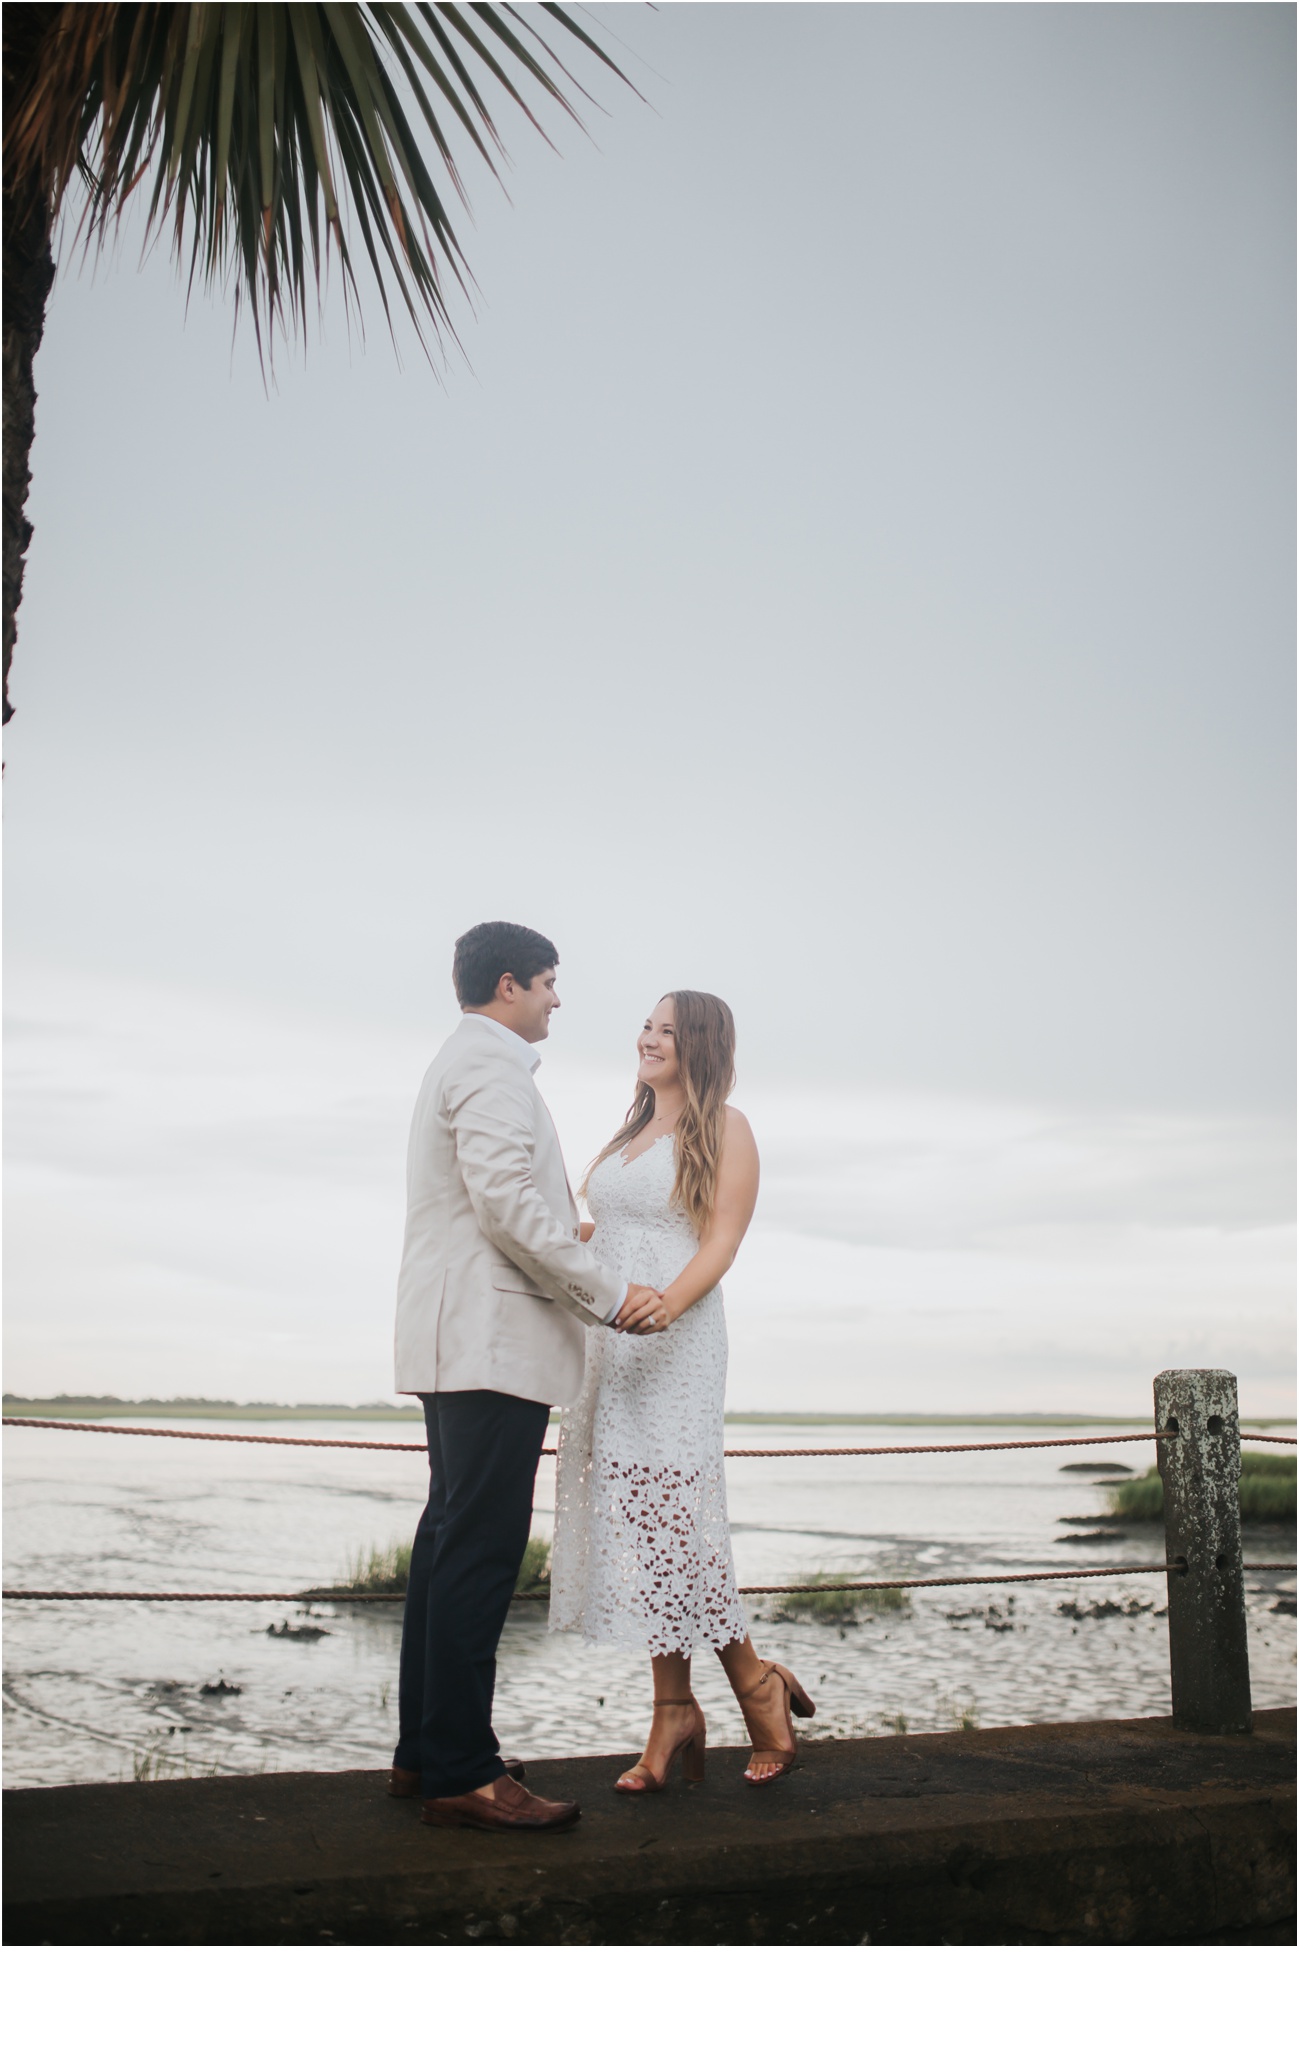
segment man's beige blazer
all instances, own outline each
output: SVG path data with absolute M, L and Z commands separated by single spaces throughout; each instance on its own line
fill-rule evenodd
M 414 1111 L 408 1151 L 408 1213 L 397 1297 L 396 1387 L 405 1394 L 490 1389 L 555 1406 L 574 1401 L 585 1370 L 583 1324 L 600 1324 L 620 1307 L 626 1282 L 600 1264 L 580 1242 L 578 1215 L 555 1128 L 530 1072 L 533 1049 L 477 1016 L 466 1016 L 441 1049 L 425 1076 Z

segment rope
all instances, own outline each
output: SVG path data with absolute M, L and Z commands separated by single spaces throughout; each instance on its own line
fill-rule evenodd
M 145 1427 L 4 1416 L 4 1426 L 31 1427 L 100 1434 L 111 1434 L 224 1443 L 283 1444 L 298 1447 L 394 1450 L 427 1455 L 426 1443 L 388 1442 L 365 1440 L 313 1439 Z
M 1292 1436 L 1285 1437 L 1253 1432 L 1242 1432 L 1239 1433 L 1241 1441 L 1248 1441 L 1274 1443 L 1296 1444 L 1299 1440 Z
M 405 1593 L 327 1593 L 311 1594 L 300 1592 L 183 1592 L 179 1591 L 147 1592 L 89 1590 L 48 1590 L 4 1589 L 2 1599 L 21 1601 L 93 1601 L 200 1602 L 204 1603 L 253 1602 L 311 1604 L 405 1600 Z
M 1174 1576 L 1185 1576 L 1185 1569 L 1165 1565 L 1129 1566 L 989 1575 L 984 1576 L 861 1582 L 825 1582 L 792 1586 L 755 1586 L 739 1588 L 740 1593 L 747 1595 L 853 1591 L 989 1585 L 1165 1573 Z M 1294 1571 L 1294 1564 L 1265 1564 L 1243 1563 L 1242 1571 Z
M 233 1592 L 129 1591 L 4 1589 L 3 1600 L 24 1601 L 124 1601 L 221 1603 L 332 1604 L 405 1601 L 405 1592 Z M 1184 1574 L 1165 1564 L 1153 1564 L 960 1577 L 756 1586 L 743 1586 L 737 1589 L 744 1596 L 775 1595 L 825 1591 L 831 1593 L 880 1590 L 939 1588 L 1086 1579 L 1162 1573 Z M 1242 1571 L 1294 1572 L 1294 1563 L 1243 1563 Z M 514 1594 L 515 1601 L 549 1598 L 548 1588 Z
M 1014 1449 L 1071 1447 L 1168 1440 L 1175 1432 L 1141 1432 L 1121 1435 L 1004 1441 L 989 1443 L 928 1444 L 857 1447 L 835 1447 L 726 1449 L 726 1457 L 775 1457 L 887 1455 L 995 1451 Z
M 800 1457 L 836 1457 L 994 1451 L 1013 1449 L 1077 1447 L 1163 1440 L 1171 1434 L 1146 1431 L 1117 1435 L 1003 1441 L 990 1443 L 922 1444 L 858 1447 L 728 1448 L 724 1455 L 735 1458 Z M 235 1444 L 287 1445 L 292 1447 L 347 1448 L 426 1453 L 425 1443 L 369 1440 L 316 1439 L 146 1427 L 5 1416 L 4 1426 L 41 1428 L 99 1434 L 112 1434 Z M 1249 1440 L 1287 1442 L 1294 1439 L 1260 1437 Z M 542 1456 L 556 1456 L 555 1447 L 544 1447 Z

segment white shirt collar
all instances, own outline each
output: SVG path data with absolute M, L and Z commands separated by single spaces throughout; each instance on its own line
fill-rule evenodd
M 484 1027 L 497 1036 L 530 1072 L 535 1073 L 541 1062 L 541 1056 L 534 1046 L 494 1018 L 473 1012 L 464 1014 L 463 1022 Z

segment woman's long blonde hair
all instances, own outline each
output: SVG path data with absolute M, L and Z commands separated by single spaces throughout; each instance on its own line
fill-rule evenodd
M 725 1104 L 735 1085 L 735 1024 L 730 1006 L 714 995 L 691 990 L 678 990 L 667 993 L 674 1007 L 674 1033 L 679 1072 L 686 1100 L 674 1132 L 676 1168 L 672 1197 L 701 1236 L 711 1220 L 725 1129 Z M 635 1097 L 622 1126 L 592 1161 L 580 1189 L 584 1195 L 595 1167 L 625 1147 L 651 1123 L 655 1112 L 655 1092 L 648 1083 L 638 1082 Z

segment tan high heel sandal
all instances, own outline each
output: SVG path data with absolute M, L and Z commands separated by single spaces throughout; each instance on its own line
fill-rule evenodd
M 614 1791 L 632 1796 L 666 1791 L 668 1776 L 677 1757 L 681 1756 L 684 1777 L 690 1782 L 700 1782 L 704 1779 L 706 1726 L 704 1716 L 692 1696 L 685 1700 L 656 1700 L 654 1704 L 672 1706 L 691 1705 L 694 1709 L 694 1720 L 691 1728 L 674 1748 L 661 1778 L 642 1760 L 630 1767 L 615 1784 Z
M 804 1719 L 815 1715 L 814 1704 L 799 1682 L 787 1668 L 777 1663 L 761 1660 L 764 1664 L 764 1676 L 755 1687 L 737 1697 L 754 1749 L 781 1756 L 783 1760 L 777 1769 L 759 1776 L 752 1776 L 747 1766 L 744 1775 L 745 1781 L 754 1786 L 773 1782 L 794 1768 L 798 1759 L 797 1740 L 791 1717 L 791 1710 Z M 762 1689 L 774 1675 L 781 1689 L 788 1748 L 774 1750 L 755 1736 L 744 1702 Z

